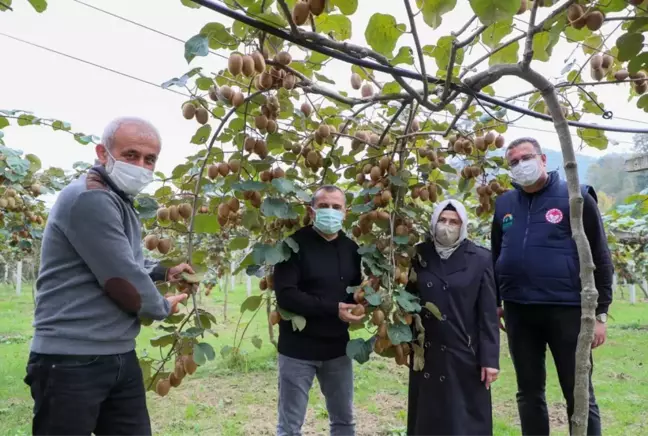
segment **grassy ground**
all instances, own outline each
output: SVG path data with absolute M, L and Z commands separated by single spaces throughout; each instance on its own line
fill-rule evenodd
M 276 353 L 267 339 L 267 326 L 262 312 L 249 326 L 243 348 L 246 353 L 245 364 L 233 366 L 220 356 L 202 367 L 181 386 L 162 399 L 151 393 L 148 400 L 155 434 L 175 435 L 194 434 L 217 435 L 269 435 L 274 433 L 276 418 Z M 607 344 L 595 352 L 595 378 L 596 392 L 604 422 L 604 432 L 608 435 L 648 435 L 648 417 L 645 413 L 645 405 L 648 399 L 648 372 L 643 365 L 648 365 L 648 303 L 633 305 L 623 301 L 613 303 Z M 0 435 L 30 434 L 31 397 L 22 381 L 31 333 L 31 318 L 33 307 L 29 287 L 25 286 L 26 293 L 17 298 L 9 288 L 0 289 Z M 356 365 L 355 380 L 358 435 L 403 435 L 405 421 L 407 374 L 403 369 L 379 357 L 374 357 L 365 365 Z M 495 435 L 519 435 L 515 391 L 515 383 L 510 358 L 504 341 L 502 349 L 502 373 L 494 388 Z M 218 292 L 203 298 L 203 304 L 217 316 L 219 337 L 208 339 L 218 352 L 224 345 L 232 345 L 240 303 L 245 297 L 245 290 L 241 286 L 231 295 L 227 321 L 223 320 L 223 295 Z M 549 356 L 547 364 L 549 373 L 547 399 L 550 409 L 554 434 L 566 434 L 566 415 L 554 368 Z M 311 400 L 303 434 L 327 434 L 327 415 L 322 396 L 316 384 L 311 393 Z M 157 331 L 147 327 L 139 339 L 138 348 L 141 353 L 147 348 L 148 339 L 157 335 Z M 263 346 L 257 350 L 249 340 L 255 336 L 263 338 Z

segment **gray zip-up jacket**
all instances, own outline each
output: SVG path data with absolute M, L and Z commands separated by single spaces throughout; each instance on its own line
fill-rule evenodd
M 125 353 L 134 350 L 136 338 L 140 330 L 139 316 L 160 320 L 164 319 L 170 314 L 170 306 L 153 282 L 165 280 L 167 270 L 156 263 L 143 258 L 140 221 L 129 197 L 115 187 L 102 167 L 98 165 L 63 189 L 49 214 L 42 241 L 41 264 L 36 286 L 35 331 L 30 350 L 42 354 L 101 355 Z

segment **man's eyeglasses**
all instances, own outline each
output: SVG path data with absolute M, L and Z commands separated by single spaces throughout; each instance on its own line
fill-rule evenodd
M 509 161 L 509 166 L 512 168 L 516 166 L 522 161 L 528 161 L 533 159 L 537 156 L 541 156 L 538 154 L 525 154 L 527 155 L 523 155 L 520 159 L 516 159 Z

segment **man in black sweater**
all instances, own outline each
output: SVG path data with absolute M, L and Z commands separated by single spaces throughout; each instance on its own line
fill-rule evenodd
M 278 347 L 279 389 L 277 436 L 300 435 L 307 408 L 309 392 L 316 375 L 326 401 L 330 424 L 330 435 L 335 436 L 355 435 L 355 425 L 353 413 L 353 382 L 352 361 L 346 355 L 346 346 L 349 340 L 348 323 L 361 321 L 362 317 L 351 314 L 353 295 L 347 293 L 347 287 L 359 285 L 362 281 L 361 260 L 357 245 L 341 231 L 346 211 L 345 194 L 336 186 L 324 185 L 314 193 L 309 211 L 313 224 L 297 231 L 291 236 L 299 246 L 299 251 L 292 254 L 290 259 L 275 266 L 274 275 L 275 292 L 278 304 L 281 309 L 303 316 L 306 320 L 306 326 L 302 331 L 294 330 L 290 321 L 281 321 Z

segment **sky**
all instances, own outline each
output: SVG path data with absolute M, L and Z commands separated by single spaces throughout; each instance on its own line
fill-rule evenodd
M 200 65 L 206 73 L 215 72 L 226 67 L 226 61 L 218 56 L 197 57 L 189 66 L 183 56 L 183 44 L 86 6 L 74 0 L 51 1 L 46 11 L 39 14 L 24 0 L 13 0 L 14 11 L 0 12 L 0 32 L 39 45 L 145 80 L 153 85 L 119 75 L 0 35 L 0 109 L 25 109 L 42 118 L 59 119 L 70 123 L 73 130 L 100 136 L 105 125 L 113 118 L 127 114 L 149 119 L 160 131 L 164 144 L 157 169 L 167 173 L 200 148 L 189 141 L 199 125 L 193 120 L 183 120 L 180 108 L 187 97 L 162 89 L 159 85 Z M 216 21 L 229 25 L 231 20 L 205 8 L 191 9 L 182 5 L 179 0 L 86 0 L 90 4 L 184 40 L 196 34 L 206 23 Z M 94 145 L 80 145 L 68 134 L 37 126 L 21 127 L 4 128 L 6 145 L 39 155 L 45 167 L 55 166 L 70 170 L 75 161 L 94 162 Z M 607 120 L 594 116 L 586 116 L 583 121 L 622 126 L 648 128 L 648 120 L 644 112 L 636 108 L 636 102 L 627 102 L 627 85 L 604 85 L 595 90 L 608 109 L 614 112 L 614 119 Z M 352 17 L 354 29 L 351 42 L 367 46 L 363 31 L 371 15 L 376 12 L 393 14 L 399 23 L 407 23 L 407 17 L 401 2 L 393 0 L 359 0 L 359 9 Z M 467 0 L 458 0 L 457 9 L 444 16 L 442 27 L 433 31 L 418 15 L 417 22 L 422 45 L 430 44 L 460 26 L 472 13 Z M 564 63 L 575 59 L 581 64 L 586 58 L 582 50 L 562 40 L 555 49 L 551 62 L 533 62 L 531 66 L 556 83 L 561 80 Z M 551 122 L 524 117 L 504 135 L 508 138 L 533 135 L 545 148 L 560 149 Z M 349 82 L 350 66 L 336 61 L 321 72 L 337 82 L 337 87 L 358 97 L 360 92 L 352 89 Z M 582 150 L 586 155 L 600 156 L 608 152 L 627 152 L 631 149 L 632 134 L 610 133 L 608 137 L 618 142 L 603 152 L 589 148 Z M 519 79 L 506 78 L 494 85 L 497 96 L 505 96 L 528 90 L 528 86 Z M 406 34 L 400 38 L 398 46 L 414 46 L 411 36 Z M 485 52 L 480 46 L 476 46 L 466 59 L 475 59 Z M 432 58 L 425 58 L 429 74 L 438 69 Z M 605 23 L 604 32 L 617 26 L 619 22 Z M 545 17 L 549 9 L 541 8 L 539 18 Z M 528 21 L 529 13 L 519 17 Z M 613 44 L 618 33 L 608 41 Z M 416 66 L 401 66 L 410 69 Z

